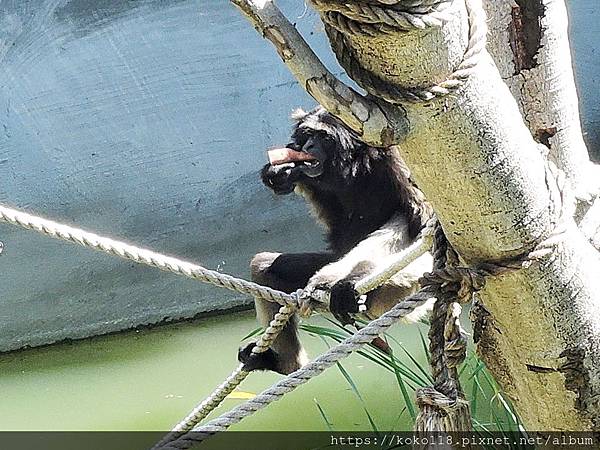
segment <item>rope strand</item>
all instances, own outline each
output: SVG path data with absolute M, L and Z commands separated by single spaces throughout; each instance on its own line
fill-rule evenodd
M 33 215 L 0 204 L 0 221 L 40 233 L 50 237 L 63 240 L 139 263 L 184 276 L 219 287 L 223 287 L 240 293 L 265 299 L 282 305 L 270 324 L 257 341 L 252 351 L 255 355 L 267 350 L 296 310 L 301 291 L 289 294 L 264 286 L 205 268 L 195 264 L 83 230 Z M 431 248 L 435 221 L 431 220 L 422 231 L 420 237 L 412 244 L 388 260 L 381 270 L 358 282 L 355 288 L 360 295 L 366 293 L 382 284 Z M 196 407 L 162 439 L 158 445 L 162 445 L 173 440 L 194 427 L 209 414 L 250 374 L 243 369 L 243 365 L 239 365 L 207 398 Z
M 430 249 L 432 245 L 436 221 L 431 219 L 421 233 L 421 237 L 411 245 L 393 257 L 381 271 L 361 280 L 356 284 L 355 288 L 359 294 L 367 293 L 376 288 Z M 197 406 L 181 421 L 173 428 L 171 432 L 160 441 L 156 448 L 178 438 L 181 434 L 191 430 L 212 412 L 246 377 L 250 373 L 243 370 L 243 365 L 240 365 L 233 373 L 204 400 Z M 253 348 L 252 353 L 260 353 L 266 351 L 270 346 L 296 309 L 289 306 L 282 306 L 268 327 Z M 300 290 L 296 295 L 302 295 Z
M 388 34 L 440 26 L 452 17 L 446 10 L 454 0 L 442 0 L 438 2 L 429 2 L 425 0 L 390 0 L 390 2 L 375 0 L 365 3 L 357 2 L 347 3 L 336 0 L 310 0 L 320 14 L 332 48 L 338 60 L 349 76 L 370 94 L 393 104 L 429 102 L 436 98 L 444 97 L 462 87 L 473 73 L 484 52 L 487 40 L 487 29 L 485 13 L 480 0 L 464 0 L 467 12 L 469 27 L 468 43 L 461 63 L 444 81 L 428 87 L 404 87 L 385 80 L 376 74 L 362 67 L 349 39 L 353 36 L 360 35 L 375 37 L 377 33 Z
M 81 229 L 69 226 L 37 216 L 32 215 L 0 204 L 0 221 L 38 232 L 47 236 L 63 240 L 128 260 L 153 267 L 237 292 L 243 294 L 261 298 L 284 305 L 295 304 L 295 296 L 262 285 L 208 269 L 196 264 L 165 255 L 116 240 L 98 235 Z

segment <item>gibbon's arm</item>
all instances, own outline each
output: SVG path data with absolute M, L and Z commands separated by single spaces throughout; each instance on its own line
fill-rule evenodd
M 329 309 L 329 294 L 334 286 L 341 282 L 346 282 L 352 285 L 357 281 L 385 266 L 389 261 L 389 256 L 401 250 L 411 244 L 408 234 L 408 224 L 405 216 L 399 213 L 395 215 L 379 229 L 369 235 L 351 250 L 338 260 L 325 266 L 312 276 L 305 289 L 305 297 L 300 306 L 300 313 L 304 315 L 309 314 L 311 309 Z M 392 279 L 400 283 L 411 285 L 426 271 L 431 269 L 431 257 L 428 253 L 416 260 Z

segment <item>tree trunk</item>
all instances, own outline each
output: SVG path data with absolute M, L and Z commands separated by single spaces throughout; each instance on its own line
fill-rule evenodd
M 597 430 L 600 423 L 600 303 L 599 256 L 572 220 L 567 192 L 561 192 L 555 178 L 548 172 L 543 149 L 533 138 L 510 91 L 490 56 L 486 52 L 465 85 L 453 94 L 423 103 L 404 102 L 391 110 L 398 121 L 408 120 L 410 131 L 399 145 L 417 183 L 433 205 L 448 238 L 465 263 L 472 266 L 522 257 L 555 232 L 565 210 L 565 229 L 550 255 L 526 268 L 489 279 L 480 294 L 482 305 L 474 310 L 479 353 L 514 404 L 527 428 L 534 430 Z M 465 2 L 456 0 L 452 4 L 450 18 L 440 26 L 406 32 L 342 35 L 325 26 L 341 63 L 351 75 L 356 75 L 356 65 L 369 72 L 368 77 L 400 87 L 430 86 L 446 78 L 464 58 L 469 30 Z M 530 87 L 523 95 L 522 106 L 534 131 L 556 124 L 551 120 L 574 116 L 573 106 L 559 104 L 548 122 L 529 105 L 539 88 Z M 570 120 L 564 134 L 558 132 L 550 140 L 560 148 L 577 144 L 581 139 L 579 125 Z M 569 162 L 570 154 L 562 151 L 555 158 L 568 171 L 577 164 Z M 271 3 L 267 0 L 246 0 L 255 4 L 257 15 Z M 567 90 L 567 81 L 545 79 L 548 85 Z M 545 102 L 563 101 L 564 93 L 555 98 L 545 97 Z M 576 159 L 582 161 L 585 148 L 578 147 Z M 553 76 L 550 71 L 534 78 Z M 321 8 L 324 1 L 312 1 Z M 477 7 L 477 0 L 466 0 Z M 549 40 L 548 46 L 560 45 Z
M 488 49 L 495 61 L 501 75 L 516 100 L 525 122 L 535 139 L 550 148 L 550 156 L 565 173 L 578 198 L 587 200 L 598 191 L 598 184 L 583 138 L 568 36 L 568 17 L 564 0 L 492 0 L 484 3 L 489 19 L 490 31 Z
M 544 158 L 521 117 L 518 107 L 491 59 L 486 56 L 456 100 L 447 98 L 434 101 L 427 105 L 413 104 L 404 105 L 412 131 L 400 147 L 415 179 L 433 205 L 450 241 L 468 264 L 502 260 L 526 253 L 552 230 L 560 212 L 553 209 L 551 190 L 556 189 L 546 178 Z M 597 274 L 600 262 L 596 253 L 587 243 L 573 222 L 569 221 L 567 232 L 551 258 L 538 265 L 511 274 L 489 279 L 480 296 L 488 312 L 478 316 L 479 352 L 500 384 L 510 397 L 527 428 L 539 430 L 590 430 L 600 418 L 597 400 L 600 390 L 600 305 L 596 301 L 600 286 Z M 460 61 L 465 51 L 468 30 L 465 10 L 462 6 L 457 18 L 436 29 L 370 38 L 355 36 L 348 44 L 361 66 L 388 81 L 400 86 L 429 85 L 447 76 Z

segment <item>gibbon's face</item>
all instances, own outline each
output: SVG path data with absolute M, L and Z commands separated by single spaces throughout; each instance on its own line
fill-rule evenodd
M 332 155 L 336 147 L 335 141 L 325 133 L 300 127 L 293 132 L 292 141 L 286 147 L 269 150 L 269 163 L 262 169 L 261 176 L 264 184 L 273 190 L 276 194 L 283 195 L 291 193 L 298 183 L 318 182 L 327 178 L 327 174 L 331 172 L 331 165 Z

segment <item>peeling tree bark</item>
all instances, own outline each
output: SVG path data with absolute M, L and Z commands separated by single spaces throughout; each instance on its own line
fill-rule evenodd
M 498 261 L 525 255 L 556 228 L 561 214 L 560 195 L 555 179 L 546 172 L 545 156 L 523 120 L 517 104 L 490 56 L 486 54 L 465 86 L 454 95 L 422 104 L 407 104 L 394 110 L 399 118 L 408 117 L 411 130 L 399 147 L 415 179 L 434 207 L 448 238 L 467 265 Z M 600 261 L 597 253 L 569 217 L 562 240 L 550 257 L 525 269 L 490 279 L 480 294 L 481 303 L 475 310 L 479 353 L 513 402 L 525 424 L 531 430 L 597 430 L 600 426 Z M 429 86 L 448 76 L 460 62 L 465 52 L 468 29 L 464 1 L 454 0 L 452 19 L 439 28 L 369 37 L 355 35 L 348 43 L 361 65 L 383 79 L 401 86 Z M 557 132 L 549 141 L 563 142 L 556 137 L 565 130 L 564 141 L 571 145 L 580 129 L 572 122 L 556 124 Z M 556 108 L 558 119 L 573 113 L 573 106 L 558 104 Z M 556 157 L 567 171 L 576 166 L 560 152 Z M 555 122 L 535 122 L 536 126 L 553 127 Z M 532 65 L 532 60 L 524 57 L 520 65 Z M 522 100 L 519 105 L 526 106 L 531 102 Z M 546 86 L 564 86 L 560 82 Z M 562 95 L 551 101 L 561 101 Z
M 597 170 L 590 161 L 587 149 L 583 139 L 568 37 L 568 18 L 564 0 L 487 0 L 484 4 L 489 17 L 490 34 L 488 48 L 496 63 L 499 71 L 515 98 L 526 124 L 537 141 L 550 148 L 550 155 L 567 176 L 579 199 L 588 200 L 599 192 Z

